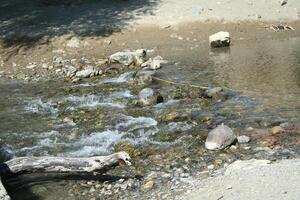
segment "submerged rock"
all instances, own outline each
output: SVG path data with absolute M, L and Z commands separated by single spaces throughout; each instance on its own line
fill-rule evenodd
M 160 93 L 156 90 L 149 88 L 144 88 L 138 95 L 138 104 L 144 106 L 152 105 L 158 103 L 163 102 L 163 98 Z
M 212 48 L 221 47 L 228 47 L 230 45 L 231 39 L 230 41 L 230 36 L 228 32 L 224 32 L 223 31 L 216 33 L 210 36 L 209 39 L 209 43 Z
M 145 62 L 146 52 L 144 49 L 139 49 L 133 52 L 131 51 L 128 51 L 118 52 L 110 56 L 109 61 L 110 59 L 110 62 L 123 64 L 123 65 L 127 66 L 135 64 L 136 65 L 140 65 Z
M 155 72 L 153 71 L 147 71 L 141 70 L 143 71 L 138 71 L 135 76 L 135 80 L 138 85 L 144 85 L 151 84 L 153 82 L 153 78 L 152 78 L 155 74 Z
M 209 132 L 205 143 L 205 147 L 210 150 L 221 150 L 227 147 L 233 143 L 236 139 L 236 135 L 233 133 L 232 129 L 227 126 L 223 124 L 216 127 L 216 128 Z

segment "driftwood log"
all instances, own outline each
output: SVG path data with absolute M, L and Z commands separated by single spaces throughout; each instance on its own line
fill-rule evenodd
M 0 177 L 8 177 L 24 173 L 41 172 L 74 173 L 78 173 L 99 172 L 103 173 L 111 169 L 120 164 L 131 165 L 131 159 L 129 155 L 125 152 L 120 152 L 105 156 L 100 156 L 79 158 L 59 157 L 52 157 L 48 156 L 44 157 L 23 157 L 15 158 L 4 163 L 0 165 Z M 6 200 L 10 199 L 1 181 L 0 182 L 0 200 Z

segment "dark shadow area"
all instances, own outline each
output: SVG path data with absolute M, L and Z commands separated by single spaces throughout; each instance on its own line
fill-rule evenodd
M 75 174 L 63 174 L 47 173 L 44 174 L 29 174 L 17 176 L 8 179 L 4 179 L 3 182 L 9 194 L 14 200 L 41 199 L 41 198 L 32 192 L 32 188 L 36 185 L 42 185 L 51 183 L 55 182 L 68 181 L 78 181 L 82 180 L 91 181 L 95 181 L 106 182 L 104 181 L 112 182 L 116 181 L 120 179 L 128 179 L 130 178 L 141 179 L 144 177 L 137 176 L 133 177 L 129 176 L 124 176 L 102 175 L 95 175 L 83 173 Z
M 0 0 L 0 37 L 4 47 L 17 46 L 17 45 L 26 46 L 31 46 L 44 37 L 52 37 L 70 33 L 80 36 L 108 36 L 115 32 L 119 32 L 128 25 L 133 19 L 137 19 L 143 15 L 153 15 L 153 11 L 160 0 L 8 0 Z

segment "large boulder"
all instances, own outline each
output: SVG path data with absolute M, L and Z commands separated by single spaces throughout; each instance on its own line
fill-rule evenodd
M 128 51 L 118 52 L 110 56 L 109 60 L 113 63 L 118 63 L 122 64 L 126 66 L 134 65 L 138 65 L 138 66 L 145 62 L 146 52 L 144 49 L 139 49 L 135 51 Z
M 231 129 L 227 126 L 223 124 L 216 127 L 216 128 L 209 132 L 205 143 L 205 147 L 210 150 L 221 150 L 227 147 L 233 143 L 236 139 L 236 136 Z
M 163 98 L 160 93 L 156 90 L 149 88 L 144 88 L 143 91 L 142 89 L 138 95 L 138 104 L 142 106 L 147 106 L 162 102 L 163 102 Z
M 230 41 L 230 36 L 228 32 L 224 32 L 222 31 L 217 33 L 216 33 L 210 36 L 209 38 L 209 42 L 210 46 L 214 48 L 219 47 L 228 47 L 230 45 L 231 39 Z

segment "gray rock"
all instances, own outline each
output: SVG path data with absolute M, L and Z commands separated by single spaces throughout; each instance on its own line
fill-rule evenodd
M 216 128 L 209 132 L 205 143 L 205 147 L 210 150 L 221 150 L 227 147 L 233 143 L 235 141 L 236 137 L 236 136 L 231 129 L 227 126 L 223 124 L 216 127 Z
M 212 98 L 210 97 L 214 97 L 219 94 L 219 93 L 223 91 L 223 88 L 219 87 L 214 87 L 216 88 L 211 88 L 205 91 L 205 94 L 206 96 Z
M 159 92 L 150 88 L 144 88 L 138 95 L 138 101 L 139 105 L 145 106 L 152 105 L 158 103 L 163 102 L 163 98 Z
M 230 45 L 231 39 L 230 41 L 230 36 L 228 32 L 224 32 L 223 31 L 216 33 L 210 36 L 209 39 L 209 43 L 212 48 L 221 47 L 226 47 Z
M 118 52 L 110 56 L 109 60 L 113 63 L 119 63 L 124 65 L 127 66 L 135 64 L 136 65 L 140 65 L 145 62 L 146 52 L 144 49 L 140 49 L 133 52 L 132 51 L 128 51 Z
M 243 136 L 239 136 L 237 137 L 238 143 L 242 143 L 240 144 L 245 143 L 246 143 L 250 142 L 251 138 L 245 135 L 241 135 Z

